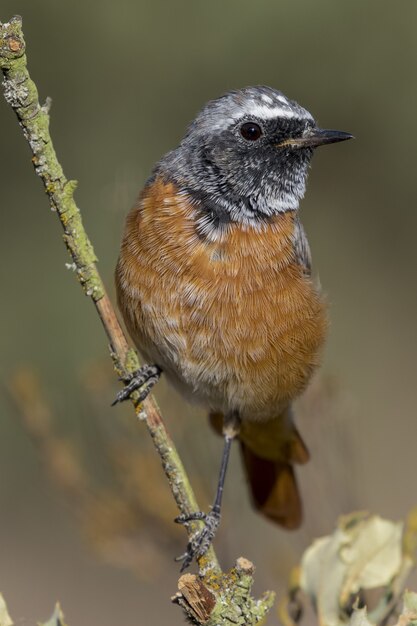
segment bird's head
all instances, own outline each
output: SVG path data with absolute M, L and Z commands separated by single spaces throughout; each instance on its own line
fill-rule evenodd
M 305 190 L 308 167 L 315 148 L 321 145 L 342 141 L 353 137 L 349 133 L 319 129 L 312 115 L 297 103 L 289 99 L 281 92 L 268 87 L 258 86 L 229 92 L 217 99 L 208 102 L 189 127 L 187 133 L 177 149 L 168 154 L 162 162 L 163 168 L 177 183 L 210 206 L 222 216 L 223 221 L 255 222 L 264 220 L 278 213 L 297 209 Z

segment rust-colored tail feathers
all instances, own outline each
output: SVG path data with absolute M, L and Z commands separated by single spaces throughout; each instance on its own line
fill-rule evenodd
M 309 453 L 300 435 L 293 424 L 291 415 L 289 410 L 285 416 L 266 422 L 243 422 L 239 436 L 243 463 L 255 508 L 269 519 L 288 529 L 295 529 L 300 526 L 302 519 L 302 505 L 295 474 L 293 464 L 305 464 L 309 459 Z M 209 419 L 217 432 L 221 432 L 221 417 L 217 414 L 212 414 Z

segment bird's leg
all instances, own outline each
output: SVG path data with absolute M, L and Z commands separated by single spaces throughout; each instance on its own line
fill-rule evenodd
M 208 550 L 213 540 L 220 523 L 221 515 L 221 506 L 225 480 L 230 453 L 232 443 L 239 431 L 239 419 L 236 413 L 234 413 L 225 418 L 223 429 L 224 445 L 220 470 L 215 500 L 208 514 L 200 511 L 189 514 L 182 514 L 174 520 L 178 523 L 186 524 L 191 521 L 204 521 L 204 527 L 190 538 L 185 553 L 175 560 L 182 561 L 181 572 L 185 570 L 190 564 L 194 558 L 199 558 Z
M 118 393 L 112 404 L 113 407 L 117 402 L 122 402 L 128 399 L 133 392 L 144 387 L 140 393 L 137 401 L 140 403 L 144 401 L 154 386 L 158 381 L 163 370 L 157 365 L 144 365 L 133 373 L 121 378 L 126 384 L 124 388 Z

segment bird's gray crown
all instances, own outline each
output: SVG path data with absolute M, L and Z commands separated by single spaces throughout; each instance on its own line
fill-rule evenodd
M 241 119 L 250 118 L 267 121 L 276 119 L 289 120 L 307 120 L 314 123 L 314 119 L 310 113 L 296 102 L 286 97 L 282 92 L 266 86 L 255 86 L 231 91 L 216 99 L 209 101 L 197 116 L 188 129 L 189 133 L 207 130 L 216 131 L 226 130 L 235 122 Z

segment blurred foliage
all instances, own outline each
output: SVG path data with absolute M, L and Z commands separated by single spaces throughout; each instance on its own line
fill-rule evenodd
M 415 592 L 407 591 L 403 594 L 403 603 L 402 610 L 397 612 L 395 623 L 395 626 L 414 626 L 417 622 L 417 595 Z M 350 620 L 350 626 L 373 626 L 373 622 L 369 618 L 366 608 L 362 607 L 362 608 L 355 607 Z
M 416 563 L 415 543 L 417 537 L 411 515 L 405 529 L 403 522 L 393 522 L 365 512 L 355 512 L 340 518 L 337 527 L 331 535 L 316 539 L 304 553 L 299 567 L 294 569 L 290 577 L 288 594 L 282 598 L 279 608 L 279 616 L 284 626 L 294 626 L 302 621 L 308 601 L 314 609 L 320 626 L 338 626 L 358 624 L 363 621 L 363 626 L 392 623 L 393 616 L 399 618 L 399 604 L 407 580 Z M 415 612 L 415 600 L 405 594 L 405 604 L 409 610 Z M 358 615 L 359 607 L 367 609 Z
M 38 626 L 66 626 L 63 613 L 59 603 L 57 603 L 51 616 L 50 619 L 45 622 L 38 622 Z M 5 600 L 0 593 L 0 626 L 13 626 L 14 623 L 9 615 Z
M 134 420 L 116 421 L 107 432 L 102 417 L 102 399 L 105 391 L 111 384 L 110 373 L 104 364 L 94 364 L 83 371 L 83 396 L 88 404 L 86 408 L 90 420 L 95 424 L 97 445 L 90 449 L 80 449 L 79 443 L 58 432 L 58 421 L 42 390 L 35 372 L 27 368 L 16 371 L 8 384 L 10 398 L 15 408 L 15 412 L 33 441 L 47 475 L 58 489 L 70 513 L 78 522 L 85 537 L 101 558 L 114 565 L 130 569 L 142 580 L 154 580 L 162 571 L 166 559 L 182 552 L 186 540 L 185 533 L 173 523 L 177 510 L 160 465 L 160 461 L 153 448 L 144 446 L 143 440 L 134 436 L 137 425 Z M 194 481 L 199 488 L 198 475 Z M 200 495 L 204 496 L 200 485 Z
M 6 604 L 2 595 L 0 593 L 0 626 L 11 626 L 14 624 L 13 623 L 8 612 Z

